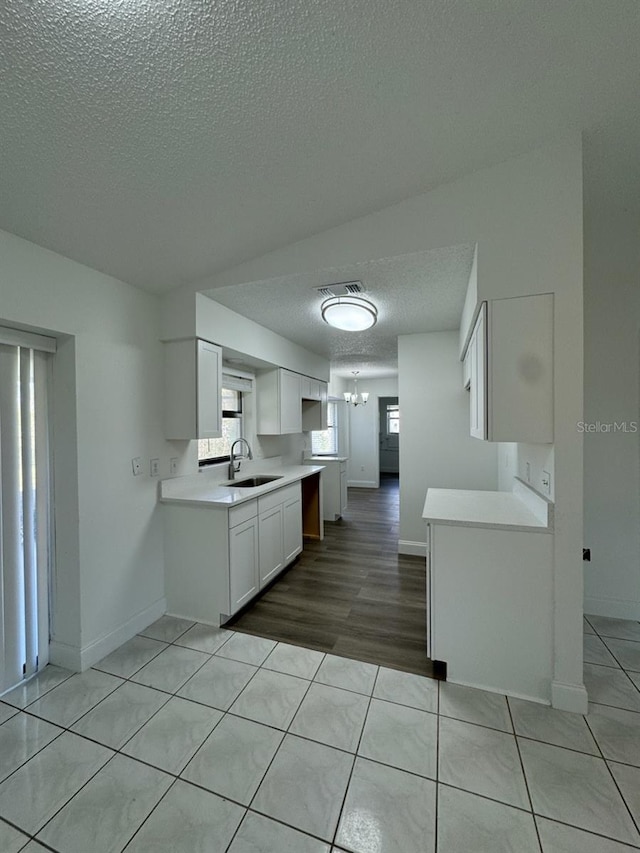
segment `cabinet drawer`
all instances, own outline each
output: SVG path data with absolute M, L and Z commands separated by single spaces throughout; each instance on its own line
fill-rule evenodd
M 287 486 L 277 489 L 258 498 L 258 508 L 260 514 L 269 509 L 284 503 L 292 499 L 301 497 L 301 486 L 299 481 L 298 481 Z
M 252 499 L 229 509 L 229 527 L 230 529 L 256 516 L 258 511 L 258 503 L 257 499 Z

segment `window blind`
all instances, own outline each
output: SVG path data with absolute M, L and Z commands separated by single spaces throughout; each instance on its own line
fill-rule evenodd
M 0 343 L 0 635 L 3 639 L 0 655 L 0 693 L 14 686 L 48 662 L 48 570 L 50 553 L 49 496 L 48 361 L 48 353 L 31 348 Z

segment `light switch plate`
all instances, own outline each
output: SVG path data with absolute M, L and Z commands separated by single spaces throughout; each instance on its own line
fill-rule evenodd
M 131 459 L 132 465 L 133 476 L 138 476 L 142 474 L 142 457 L 136 457 Z

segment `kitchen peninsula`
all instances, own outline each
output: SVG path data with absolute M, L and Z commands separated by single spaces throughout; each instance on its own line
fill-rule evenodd
M 279 460 L 261 460 L 248 465 L 235 481 L 220 481 L 204 473 L 161 481 L 160 500 L 164 505 L 165 571 L 167 611 L 172 615 L 215 625 L 221 625 L 256 596 L 303 550 L 303 537 L 323 539 L 321 466 L 279 464 Z M 257 485 L 243 485 L 243 480 L 258 478 L 267 481 Z
M 442 489 L 428 489 L 423 514 L 428 526 L 427 581 L 427 631 L 429 654 L 437 670 L 450 681 L 546 703 L 551 701 L 553 613 L 553 504 L 515 477 L 512 491 L 477 491 Z

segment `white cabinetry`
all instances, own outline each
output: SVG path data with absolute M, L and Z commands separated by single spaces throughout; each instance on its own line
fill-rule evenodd
M 292 493 L 287 497 L 283 503 L 283 534 L 284 556 L 284 566 L 288 565 L 302 550 L 303 535 L 301 491 L 299 487 L 296 495 Z
M 307 377 L 301 377 L 304 389 L 306 379 L 308 397 L 303 390 L 301 403 L 302 409 L 302 430 L 306 432 L 316 430 L 326 430 L 328 425 L 327 419 L 328 408 L 328 387 L 327 383 L 319 380 L 314 380 Z
M 429 610 L 427 618 L 428 653 L 432 660 L 446 663 L 446 676 L 449 681 L 546 702 L 550 699 L 552 672 L 552 536 L 542 533 L 430 524 L 427 574 Z
M 207 623 L 219 625 L 245 605 L 302 551 L 302 486 L 298 481 L 257 498 L 244 502 L 228 509 L 174 504 L 164 506 L 164 540 L 166 560 L 165 586 L 168 612 L 174 615 Z
M 299 482 L 270 493 L 258 500 L 259 522 L 260 589 L 267 584 L 290 562 L 302 551 L 302 507 L 300 482 Z
M 230 615 L 236 612 L 258 593 L 260 587 L 259 580 L 259 550 L 258 523 L 256 501 L 251 501 L 254 516 L 238 523 L 234 527 L 233 510 L 229 514 L 229 545 Z
M 475 325 L 469 345 L 470 415 L 470 433 L 473 438 L 487 439 L 487 423 L 488 419 L 487 402 L 487 360 L 486 355 L 487 351 L 486 322 L 487 304 L 483 303 Z
M 170 439 L 186 439 L 214 438 L 221 436 L 221 394 L 222 352 L 219 346 L 203 340 L 190 340 L 164 342 L 165 370 L 165 438 Z
M 302 432 L 302 416 L 300 375 L 291 371 L 281 368 L 277 368 L 259 374 L 256 379 L 257 401 L 257 433 L 274 435 L 285 434 L 296 434 Z
M 323 465 L 324 469 L 322 473 L 323 491 L 323 517 L 325 521 L 337 521 L 347 510 L 347 459 L 343 457 L 337 458 L 315 456 L 305 460 L 305 464 Z
M 553 294 L 540 294 L 531 296 L 494 300 L 482 304 L 465 354 L 470 384 L 470 432 L 473 437 L 493 441 L 539 443 L 552 443 L 553 437 Z

